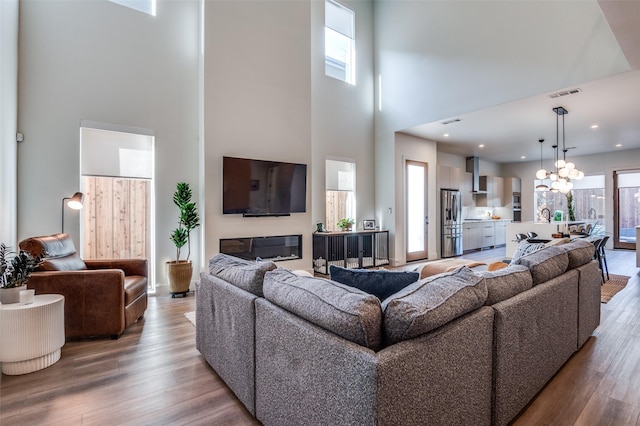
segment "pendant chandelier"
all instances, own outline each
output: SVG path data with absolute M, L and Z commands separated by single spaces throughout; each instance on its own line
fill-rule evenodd
M 540 168 L 536 173 L 536 177 L 540 180 L 540 184 L 535 187 L 535 190 L 541 192 L 545 192 L 549 190 L 548 186 L 544 184 L 543 179 L 547 179 L 546 178 L 548 174 L 542 163 L 543 159 L 542 158 L 542 146 L 544 142 L 544 139 L 539 139 L 540 147 Z
M 541 167 L 536 173 L 536 177 L 541 180 L 548 177 L 552 181 L 551 192 L 560 192 L 566 194 L 573 188 L 572 180 L 579 180 L 584 177 L 584 173 L 576 168 L 575 164 L 566 160 L 566 153 L 568 150 L 565 143 L 565 121 L 564 116 L 569 112 L 563 107 L 557 107 L 552 109 L 556 114 L 556 144 L 553 145 L 554 151 L 554 163 L 555 171 L 547 172 L 542 166 L 542 153 L 541 156 Z M 562 158 L 560 158 L 559 151 L 560 146 L 559 127 L 559 119 L 562 115 Z M 546 190 L 541 187 L 540 191 Z M 537 190 L 542 185 L 538 185 Z M 539 141 L 542 145 L 543 140 Z

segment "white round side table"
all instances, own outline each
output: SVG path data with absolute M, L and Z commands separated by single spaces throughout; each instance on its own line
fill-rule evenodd
M 2 361 L 2 373 L 9 375 L 17 375 L 30 373 L 51 366 L 59 360 L 61 355 L 61 348 L 65 343 L 64 320 L 64 296 L 55 294 L 34 295 L 34 302 L 30 304 L 0 304 L 0 361 Z

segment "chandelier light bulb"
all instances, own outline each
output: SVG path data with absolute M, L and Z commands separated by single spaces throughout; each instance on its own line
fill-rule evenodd
M 552 181 L 556 181 L 558 178 L 558 177 L 557 173 L 553 172 L 551 172 L 549 176 L 549 177 Z
M 559 168 L 561 168 L 565 167 L 566 162 L 564 160 L 560 159 L 556 161 L 555 166 Z
M 564 178 L 568 177 L 569 173 L 569 170 L 566 168 L 561 168 L 559 171 L 559 176 L 563 178 Z
M 569 191 L 573 188 L 573 183 L 569 181 L 566 183 L 566 187 L 567 187 Z
M 545 179 L 547 175 L 547 171 L 544 169 L 539 169 L 536 173 L 536 178 L 539 179 Z
M 559 181 L 558 182 L 557 180 L 553 182 L 551 186 L 552 190 L 556 189 L 555 190 L 557 191 L 561 185 Z
M 574 179 L 576 179 L 579 173 L 579 170 L 574 168 L 569 171 L 569 178 Z
M 575 164 L 571 162 L 567 162 L 564 167 L 570 170 L 575 168 Z
M 580 180 L 584 178 L 584 172 L 580 171 L 578 173 L 578 177 L 577 175 L 576 180 Z

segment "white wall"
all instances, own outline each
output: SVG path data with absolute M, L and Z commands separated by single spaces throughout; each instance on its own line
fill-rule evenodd
M 375 174 L 373 140 L 374 95 L 373 66 L 373 7 L 371 2 L 355 1 L 340 1 L 341 4 L 355 12 L 356 70 L 356 85 L 352 85 L 325 75 L 324 56 L 324 1 L 311 1 L 311 8 L 311 67 L 312 83 L 312 159 L 313 163 L 312 188 L 312 223 L 325 222 L 325 159 L 348 158 L 356 161 L 356 198 L 357 212 L 356 225 L 361 228 L 363 219 L 376 219 L 374 208 L 374 190 Z
M 219 238 L 303 234 L 303 260 L 283 262 L 283 266 L 295 269 L 311 267 L 311 186 L 309 181 L 313 171 L 311 159 L 311 97 L 310 2 L 236 1 L 206 2 L 205 14 L 206 22 L 204 83 L 205 87 L 205 186 L 206 214 L 205 257 L 209 258 L 219 252 Z M 222 156 L 230 156 L 308 164 L 307 213 L 295 213 L 288 217 L 244 218 L 240 215 L 222 215 Z
M 17 148 L 16 142 L 17 120 L 18 84 L 18 36 L 19 8 L 18 0 L 1 0 L 0 5 L 0 153 L 0 215 L 0 241 L 13 248 L 17 243 Z
M 394 178 L 397 161 L 395 133 L 411 127 L 501 104 L 629 70 L 629 65 L 623 55 L 596 1 L 566 2 L 561 1 L 545 2 L 433 2 L 381 0 L 374 2 L 375 53 L 375 79 L 381 78 L 381 91 L 376 90 L 376 104 L 381 99 L 382 111 L 376 110 L 375 125 L 376 185 L 376 212 L 380 215 L 398 202 L 397 183 Z M 402 231 L 394 226 L 402 221 L 397 217 L 389 227 L 393 239 Z M 480 170 L 484 174 L 493 175 L 489 170 Z M 399 250 L 400 244 L 394 242 L 393 247 Z M 562 40 L 558 43 L 558 34 L 562 34 Z
M 157 281 L 166 282 L 164 262 L 174 257 L 175 249 L 169 239 L 170 232 L 177 225 L 178 213 L 172 201 L 176 183 L 182 181 L 190 183 L 195 194 L 199 194 L 198 173 L 198 39 L 199 7 L 197 1 L 159 1 L 155 17 L 106 1 L 42 1 L 22 0 L 20 4 L 20 35 L 19 130 L 25 134 L 25 141 L 18 146 L 18 238 L 60 232 L 60 200 L 80 189 L 79 128 L 81 119 L 155 130 L 156 268 Z M 66 229 L 79 247 L 79 216 L 73 211 L 66 211 Z M 195 272 L 200 270 L 198 251 L 200 228 L 191 237 Z
M 316 1 L 283 2 L 279 1 L 218 1 L 206 3 L 205 78 L 205 185 L 207 229 L 205 247 L 206 258 L 219 252 L 219 238 L 303 234 L 303 260 L 283 262 L 282 267 L 312 269 L 312 234 L 316 223 L 325 221 L 325 158 L 350 158 L 356 160 L 356 190 L 358 221 L 373 216 L 373 116 L 371 3 L 365 2 L 345 2 L 356 14 L 357 84 L 353 86 L 324 75 L 324 2 Z M 308 165 L 307 184 L 307 212 L 284 217 L 252 218 L 222 214 L 222 159 L 224 155 L 304 163 Z

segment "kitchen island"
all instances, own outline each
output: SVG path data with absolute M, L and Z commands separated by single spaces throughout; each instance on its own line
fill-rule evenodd
M 529 232 L 534 232 L 537 234 L 536 239 L 553 240 L 552 234 L 568 233 L 569 226 L 585 224 L 585 221 L 564 221 L 536 222 L 530 221 L 528 222 L 514 222 L 507 224 L 506 258 L 512 258 L 518 243 L 516 237 L 517 234 L 526 234 Z

